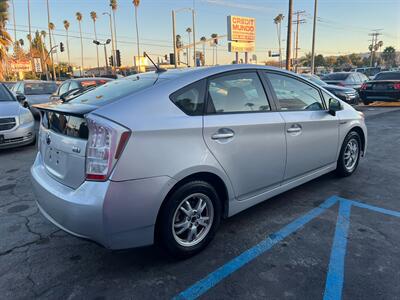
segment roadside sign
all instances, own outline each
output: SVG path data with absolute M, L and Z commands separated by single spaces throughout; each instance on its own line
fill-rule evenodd
M 41 59 L 38 57 L 34 57 L 33 59 L 34 69 L 36 73 L 42 73 L 42 68 Z
M 255 48 L 255 43 L 253 42 L 243 42 L 231 41 L 230 43 L 229 41 L 228 51 L 231 52 L 241 52 L 239 53 L 248 52 L 254 52 Z
M 233 41 L 255 42 L 256 37 L 256 23 L 255 18 L 244 17 L 238 16 L 228 16 L 228 40 Z
M 32 71 L 32 65 L 30 60 L 11 60 L 11 62 L 10 66 L 11 72 L 28 72 Z

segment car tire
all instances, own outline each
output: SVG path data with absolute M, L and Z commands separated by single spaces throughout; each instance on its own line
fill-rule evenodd
M 213 186 L 207 182 L 198 180 L 186 183 L 173 192 L 166 200 L 160 212 L 160 217 L 157 226 L 157 242 L 171 255 L 180 259 L 191 257 L 201 251 L 208 245 L 215 235 L 220 223 L 221 215 L 221 203 L 218 194 Z
M 337 163 L 337 167 L 336 172 L 340 177 L 345 177 L 349 176 L 353 174 L 357 168 L 359 161 L 362 149 L 362 145 L 360 135 L 355 131 L 350 131 L 344 140 L 342 145 Z
M 372 103 L 372 101 L 364 100 L 363 99 L 363 104 L 366 105 L 368 105 Z

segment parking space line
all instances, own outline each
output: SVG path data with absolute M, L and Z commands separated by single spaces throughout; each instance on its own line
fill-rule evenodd
M 325 287 L 323 300 L 340 300 L 342 297 L 342 292 L 344 280 L 345 259 L 350 221 L 351 206 L 363 208 L 376 212 L 400 218 L 400 212 L 391 210 L 336 196 L 332 196 L 326 200 L 319 206 L 313 209 L 304 215 L 296 219 L 278 231 L 270 235 L 263 241 L 234 258 L 185 290 L 172 299 L 195 299 L 199 297 L 236 271 L 262 254 L 267 252 L 278 243 L 320 215 L 339 201 L 339 208 L 330 259 Z
M 334 238 L 331 253 L 328 271 L 325 288 L 324 300 L 337 300 L 341 299 L 343 285 L 344 273 L 344 269 L 347 241 L 350 224 L 350 216 L 351 208 L 352 204 L 348 201 L 344 201 L 341 199 L 340 201 Z
M 301 217 L 290 223 L 275 233 L 270 235 L 266 239 L 255 246 L 249 249 L 222 266 L 184 291 L 177 295 L 174 299 L 195 299 L 202 295 L 221 281 L 248 263 L 269 250 L 275 245 L 291 234 L 296 231 L 334 205 L 339 199 L 337 196 L 332 196 L 325 201 L 319 206 L 313 209 Z

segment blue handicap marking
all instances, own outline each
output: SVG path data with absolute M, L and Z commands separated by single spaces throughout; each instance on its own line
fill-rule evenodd
M 336 196 L 332 196 L 326 200 L 320 205 L 287 225 L 278 231 L 270 235 L 264 240 L 231 260 L 174 297 L 174 299 L 195 299 L 199 297 L 236 271 L 262 254 L 268 251 L 274 246 L 290 235 L 295 232 L 333 206 L 334 204 L 339 203 L 339 207 L 334 238 L 333 242 L 325 287 L 324 300 L 341 300 L 344 278 L 344 267 L 350 221 L 351 207 L 354 206 L 367 209 L 376 212 L 400 218 L 400 212 L 386 209 L 343 198 Z

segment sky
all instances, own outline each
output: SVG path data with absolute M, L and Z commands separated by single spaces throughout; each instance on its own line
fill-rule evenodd
M 260 61 L 268 60 L 268 49 L 277 53 L 278 43 L 276 27 L 273 21 L 274 17 L 281 13 L 285 16 L 282 26 L 282 46 L 286 43 L 288 0 L 141 0 L 138 12 L 139 35 L 141 50 L 147 52 L 156 59 L 173 52 L 171 10 L 195 6 L 196 14 L 196 40 L 202 36 L 209 37 L 213 33 L 227 35 L 227 15 L 233 15 L 252 17 L 256 19 L 256 49 L 254 53 Z M 316 53 L 326 55 L 336 55 L 367 52 L 370 38 L 369 33 L 374 29 L 382 29 L 380 38 L 386 46 L 393 46 L 400 51 L 400 0 L 318 0 L 318 16 L 316 42 Z M 99 40 L 103 41 L 110 38 L 109 16 L 101 14 L 110 11 L 109 0 L 49 0 L 50 8 L 50 21 L 56 25 L 55 36 L 56 42 L 66 42 L 63 20 L 70 21 L 70 50 L 72 63 L 80 64 L 80 45 L 78 23 L 74 14 L 79 11 L 83 14 L 82 29 L 84 40 L 84 57 L 85 67 L 96 67 L 96 46 L 91 42 L 94 38 L 93 23 L 90 17 L 90 11 L 96 11 L 99 18 L 96 23 Z M 133 65 L 133 57 L 137 54 L 136 33 L 134 18 L 134 7 L 131 0 L 117 0 L 118 6 L 116 14 L 117 45 L 120 50 L 123 65 Z M 305 11 L 302 17 L 306 23 L 300 25 L 299 34 L 299 57 L 311 51 L 312 29 L 312 20 L 314 9 L 314 0 L 294 0 L 294 11 Z M 15 22 L 17 33 L 17 39 L 26 39 L 28 33 L 27 0 L 13 0 L 15 8 Z M 46 0 L 31 0 L 31 20 L 32 30 L 47 30 Z M 184 43 L 188 43 L 187 27 L 192 27 L 191 14 L 187 11 L 182 11 L 177 14 L 177 34 L 181 34 Z M 234 58 L 234 54 L 227 51 L 227 41 L 223 38 L 218 47 L 218 64 L 230 63 Z M 14 32 L 13 9 L 10 1 L 10 19 L 7 27 L 13 37 Z M 206 63 L 212 63 L 211 47 L 206 46 Z M 104 51 L 101 47 L 99 53 L 101 66 L 105 64 Z M 67 61 L 67 53 L 58 53 L 59 61 Z

